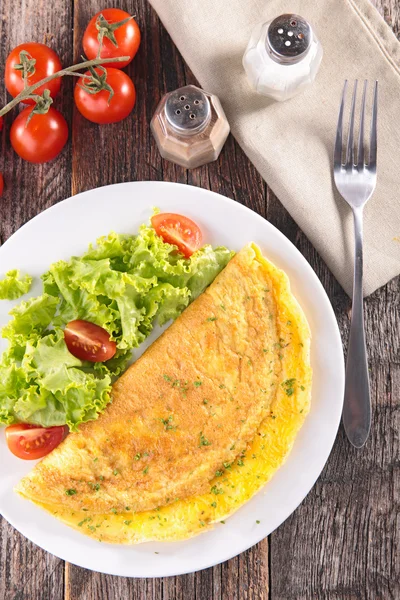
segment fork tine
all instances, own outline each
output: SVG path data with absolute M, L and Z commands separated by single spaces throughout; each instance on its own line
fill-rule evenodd
M 355 81 L 352 100 L 351 113 L 349 127 L 347 146 L 346 157 L 346 168 L 352 168 L 354 161 L 354 129 L 355 111 L 355 107 L 357 91 L 357 86 L 358 82 L 356 79 Z
M 366 98 L 366 94 L 368 82 L 366 79 L 364 83 L 361 112 L 360 121 L 360 126 L 358 142 L 358 166 L 361 170 L 364 166 L 364 159 L 365 155 L 364 144 L 364 124 L 365 118 Z
M 373 105 L 371 126 L 370 147 L 370 152 L 369 167 L 375 169 L 377 160 L 377 129 L 378 91 L 378 81 L 376 81 L 374 88 L 374 96 Z
M 343 120 L 344 108 L 346 93 L 348 82 L 349 81 L 345 80 L 340 107 L 338 121 L 336 136 L 334 152 L 334 163 L 335 167 L 342 167 L 342 146 L 343 124 Z

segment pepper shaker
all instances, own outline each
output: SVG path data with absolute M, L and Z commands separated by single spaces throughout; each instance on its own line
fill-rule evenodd
M 320 65 L 323 53 L 322 47 L 311 26 L 303 17 L 293 14 L 283 14 L 271 21 L 257 25 L 253 31 L 250 40 L 243 57 L 243 65 L 251 86 L 259 93 L 279 101 L 283 101 L 292 97 L 299 93 L 314 81 Z
M 195 168 L 217 159 L 230 131 L 228 122 L 218 97 L 208 93 L 193 85 L 188 85 L 166 94 L 161 100 L 151 121 L 151 129 L 160 152 L 163 157 L 186 168 Z

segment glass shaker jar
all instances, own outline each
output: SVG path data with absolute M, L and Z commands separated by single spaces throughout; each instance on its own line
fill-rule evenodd
M 319 69 L 323 53 L 322 47 L 309 23 L 301 16 L 293 14 L 283 14 L 271 21 L 257 25 L 252 34 L 243 58 L 243 65 L 251 86 L 259 93 L 279 101 L 283 101 L 296 95 L 313 82 Z
M 194 85 L 187 85 L 165 95 L 161 100 L 151 121 L 151 129 L 162 157 L 187 168 L 195 168 L 217 159 L 230 131 L 228 122 L 218 97 L 208 93 Z

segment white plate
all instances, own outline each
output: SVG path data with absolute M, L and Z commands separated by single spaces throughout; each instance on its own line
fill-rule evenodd
M 222 525 L 216 525 L 214 529 L 185 542 L 149 543 L 136 546 L 119 546 L 99 543 L 73 530 L 13 492 L 13 487 L 33 466 L 32 462 L 19 460 L 7 450 L 4 437 L 0 434 L 0 513 L 22 534 L 44 549 L 65 560 L 85 568 L 116 575 L 136 577 L 154 577 L 176 575 L 203 569 L 224 561 L 249 548 L 271 533 L 293 512 L 313 486 L 329 455 L 336 436 L 342 409 L 344 382 L 344 370 L 341 340 L 333 310 L 322 286 L 309 264 L 287 238 L 260 216 L 241 205 L 220 195 L 196 187 L 162 182 L 135 182 L 103 187 L 80 194 L 56 205 L 37 216 L 15 233 L 0 249 L 0 277 L 9 269 L 16 268 L 39 277 L 52 262 L 82 253 L 90 242 L 112 230 L 123 233 L 135 233 L 140 224 L 147 221 L 154 205 L 165 211 L 182 213 L 192 218 L 200 225 L 206 241 L 214 245 L 225 245 L 237 251 L 249 241 L 257 242 L 268 258 L 289 275 L 293 291 L 304 310 L 312 331 L 312 365 L 314 373 L 311 410 L 287 460 L 265 487 Z M 2 301 L 0 305 L 0 326 L 8 321 L 8 311 L 14 303 Z M 41 293 L 41 285 L 38 279 L 31 294 Z M 153 333 L 147 345 L 159 335 L 159 330 Z M 6 347 L 3 340 L 0 349 Z

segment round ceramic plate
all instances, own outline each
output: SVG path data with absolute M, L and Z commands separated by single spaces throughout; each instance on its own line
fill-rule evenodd
M 216 524 L 215 529 L 183 542 L 153 542 L 134 546 L 112 545 L 97 542 L 75 531 L 13 492 L 14 485 L 32 469 L 34 462 L 16 459 L 7 449 L 4 436 L 0 434 L 0 513 L 22 534 L 44 549 L 65 560 L 85 568 L 116 575 L 136 577 L 154 577 L 176 575 L 203 569 L 227 560 L 252 546 L 271 533 L 293 512 L 313 486 L 329 455 L 336 436 L 342 409 L 344 385 L 344 370 L 341 340 L 333 310 L 322 286 L 309 264 L 287 238 L 260 216 L 239 204 L 222 196 L 196 187 L 162 182 L 137 182 L 108 186 L 85 192 L 58 204 L 37 216 L 16 232 L 0 249 L 1 277 L 9 269 L 16 268 L 37 277 L 31 295 L 41 294 L 40 276 L 52 262 L 83 253 L 90 242 L 112 230 L 121 233 L 135 233 L 139 225 L 148 220 L 155 205 L 163 211 L 182 213 L 197 221 L 204 234 L 204 240 L 214 245 L 225 245 L 237 251 L 250 241 L 256 242 L 267 257 L 288 274 L 294 292 L 306 315 L 312 331 L 312 354 L 313 382 L 311 410 L 287 460 L 265 487 L 222 525 Z M 16 302 L 1 301 L 0 306 L 0 326 L 8 321 L 8 311 Z M 148 346 L 161 332 L 155 330 L 140 350 Z M 0 351 L 6 346 L 2 339 Z

